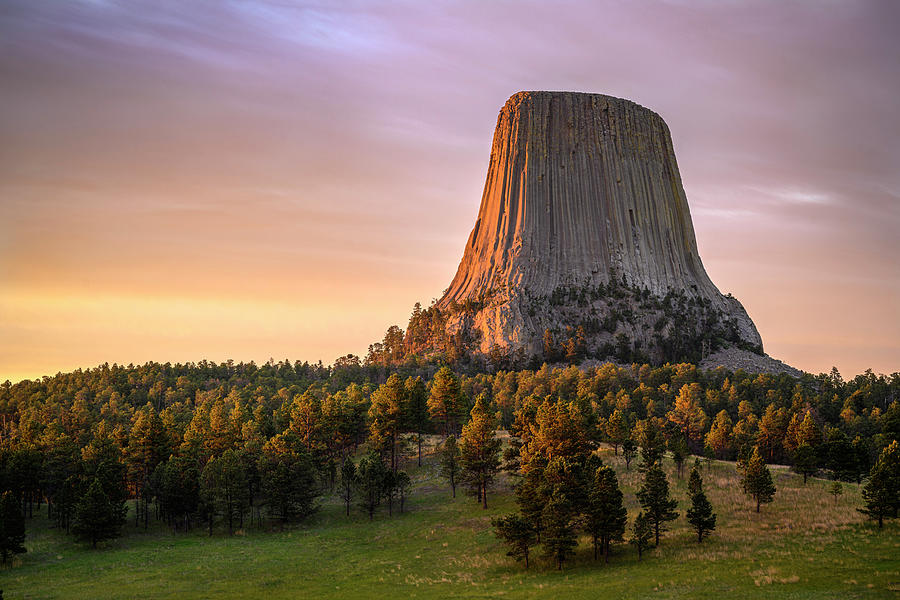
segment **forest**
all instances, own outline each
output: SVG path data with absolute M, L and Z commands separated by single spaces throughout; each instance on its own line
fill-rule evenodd
M 837 372 L 799 377 L 699 369 L 690 364 L 616 366 L 610 363 L 588 369 L 543 365 L 539 369 L 467 374 L 431 362 L 387 367 L 347 355 L 330 367 L 297 362 L 112 365 L 0 386 L 0 480 L 4 559 L 21 550 L 29 518 L 43 504 L 54 525 L 92 546 L 118 535 L 127 517 L 143 528 L 162 520 L 175 532 L 203 528 L 210 534 L 229 535 L 248 526 L 279 528 L 312 515 L 322 494 L 340 494 L 347 512 L 360 510 L 369 517 L 404 510 L 411 482 L 401 467 L 410 460 L 421 464 L 423 437 L 436 435 L 442 473 L 455 494 L 458 484 L 487 508 L 489 490 L 500 471 L 513 475 L 519 512 L 495 521 L 495 529 L 515 557 L 527 561 L 529 548 L 540 542 L 561 566 L 572 551 L 576 530 L 590 531 L 596 552 L 608 557 L 609 541 L 622 541 L 626 522 L 615 475 L 594 453 L 604 443 L 644 473 L 648 502 L 633 533 L 639 552 L 666 530 L 668 483 L 658 464 L 664 454 L 675 462 L 679 476 L 689 457 L 739 461 L 745 480 L 768 464 L 787 464 L 799 474 L 870 485 L 867 504 L 858 508 L 879 523 L 898 514 L 898 440 L 900 436 L 900 373 L 888 377 L 867 372 L 845 382 Z M 715 526 L 715 513 L 698 498 L 694 508 L 700 542 Z M 748 481 L 744 485 L 759 507 L 772 494 Z M 694 495 L 703 493 L 695 463 L 691 475 Z M 503 445 L 497 431 L 509 432 Z

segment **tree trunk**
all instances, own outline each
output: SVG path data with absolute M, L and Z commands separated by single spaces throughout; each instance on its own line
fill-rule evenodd
M 421 432 L 417 432 L 418 448 L 418 466 L 421 467 L 422 465 L 422 437 Z
M 482 491 L 483 505 L 483 509 L 487 509 L 488 508 L 487 501 L 486 484 L 482 484 Z
M 759 499 L 757 499 L 756 508 L 756 512 L 758 513 L 760 512 L 760 508 L 761 500 Z
M 660 528 L 658 520 L 655 524 L 655 546 L 658 547 L 660 536 Z

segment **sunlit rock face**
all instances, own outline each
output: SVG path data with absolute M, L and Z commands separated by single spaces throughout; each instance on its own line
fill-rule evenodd
M 581 327 L 587 352 L 598 357 L 627 338 L 630 348 L 656 361 L 669 358 L 663 345 L 685 325 L 676 322 L 686 317 L 703 321 L 689 324 L 700 342 L 726 345 L 737 343 L 761 349 L 761 337 L 740 302 L 719 292 L 706 273 L 699 256 L 686 196 L 681 181 L 668 128 L 659 115 L 631 101 L 598 94 L 566 92 L 521 92 L 512 96 L 501 110 L 495 131 L 481 206 L 457 272 L 437 306 L 447 317 L 448 332 L 465 334 L 483 354 L 496 347 L 539 354 L 545 330 L 555 333 L 561 344 Z M 713 318 L 722 325 L 717 329 L 711 324 Z

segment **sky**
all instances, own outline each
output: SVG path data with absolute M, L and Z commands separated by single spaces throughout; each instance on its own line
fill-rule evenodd
M 0 380 L 15 381 L 111 363 L 290 359 L 329 362 L 348 353 L 361 354 L 393 324 L 405 326 L 415 301 L 428 305 L 452 280 L 479 206 L 497 114 L 507 98 L 519 90 L 574 90 L 629 98 L 661 114 L 670 129 L 705 268 L 719 288 L 743 301 L 770 355 L 815 374 L 837 367 L 844 376 L 900 370 L 900 3 L 819 1 L 635 1 L 625 2 L 433 1 L 383 2 L 2 0 L 0 14 Z

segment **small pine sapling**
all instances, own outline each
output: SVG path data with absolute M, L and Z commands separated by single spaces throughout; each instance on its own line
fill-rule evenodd
M 632 526 L 632 533 L 629 541 L 637 548 L 640 561 L 643 551 L 649 548 L 653 533 L 650 521 L 643 512 L 639 512 Z

